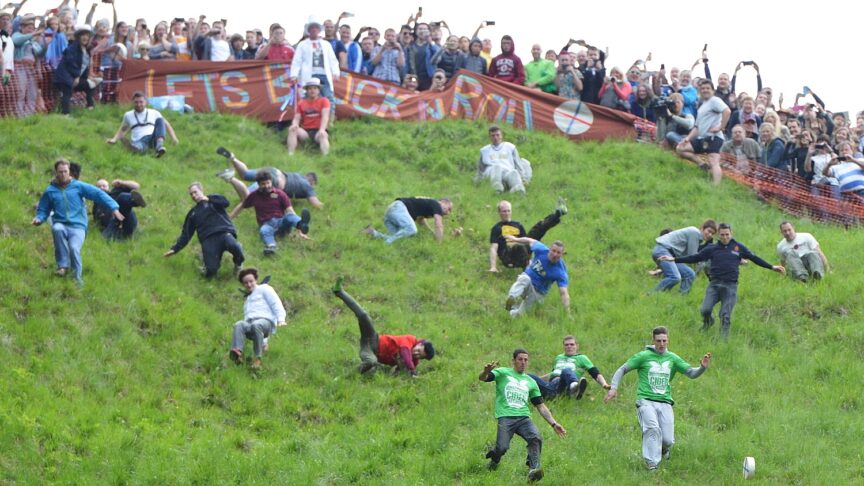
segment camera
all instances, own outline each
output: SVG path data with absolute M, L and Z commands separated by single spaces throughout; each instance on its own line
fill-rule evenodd
M 828 146 L 824 143 L 817 143 L 816 145 L 815 143 L 815 148 L 818 149 L 824 149 Z
M 837 159 L 837 161 L 843 162 L 847 161 L 847 157 L 845 156 L 838 156 Z
M 664 117 L 666 118 L 671 117 L 671 112 L 675 106 L 675 101 L 671 100 L 664 96 L 665 97 L 659 97 L 654 99 L 650 107 L 654 109 L 655 116 L 660 117 Z

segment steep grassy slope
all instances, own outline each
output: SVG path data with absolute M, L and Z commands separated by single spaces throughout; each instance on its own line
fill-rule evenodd
M 798 285 L 753 265 L 743 269 L 731 341 L 719 343 L 715 333 L 699 334 L 698 309 L 707 280 L 700 276 L 690 296 L 647 294 L 656 281 L 647 276 L 654 236 L 662 228 L 698 224 L 707 216 L 732 223 L 737 238 L 771 262 L 784 215 L 729 181 L 713 189 L 699 170 L 651 147 L 632 144 L 573 144 L 559 137 L 510 130 L 505 134 L 535 166 L 535 178 L 526 197 L 513 196 L 514 218 L 528 226 L 551 210 L 559 193 L 569 199 L 571 212 L 548 236 L 566 242 L 574 313 L 565 315 L 554 292 L 534 314 L 514 322 L 502 307 L 515 273 L 487 274 L 488 230 L 495 221 L 498 197 L 488 186 L 471 183 L 478 148 L 486 143 L 485 125 L 468 123 L 408 124 L 364 120 L 337 123 L 330 158 L 308 151 L 288 159 L 281 137 L 252 121 L 223 116 L 170 116 L 182 142 L 160 160 L 104 145 L 120 121 L 119 109 L 104 109 L 67 118 L 54 116 L 0 122 L 0 231 L 0 359 L 5 365 L 0 380 L 0 483 L 158 484 L 218 484 L 244 482 L 267 484 L 506 484 L 524 481 L 524 443 L 516 437 L 499 471 L 486 472 L 483 448 L 494 441 L 493 386 L 476 381 L 483 364 L 496 358 L 505 364 L 517 345 L 532 351 L 532 371 L 547 371 L 564 335 L 572 332 L 606 377 L 648 341 L 652 326 L 669 325 L 672 350 L 694 363 L 706 350 L 715 353 L 712 368 L 698 380 L 676 379 L 677 444 L 672 460 L 651 477 L 643 468 L 634 409 L 635 375 L 627 375 L 618 402 L 603 405 L 601 389 L 592 383 L 585 400 L 550 402 L 550 409 L 571 434 L 561 440 L 534 414 L 545 440 L 543 458 L 549 484 L 635 484 L 647 481 L 681 484 L 725 484 L 738 480 L 743 456 L 755 455 L 761 484 L 850 484 L 864 482 L 860 435 L 864 427 L 860 389 L 864 354 L 858 233 L 796 220 L 797 230 L 815 232 L 836 270 L 818 285 Z M 214 149 L 223 144 L 252 164 L 318 171 L 324 210 L 313 210 L 312 242 L 284 241 L 276 257 L 264 259 L 251 211 L 237 222 L 250 264 L 260 267 L 289 305 L 289 327 L 279 329 L 260 373 L 232 365 L 226 358 L 231 325 L 242 316 L 242 299 L 226 258 L 219 278 L 205 282 L 198 273 L 197 242 L 169 260 L 160 256 L 176 238 L 191 202 L 185 188 L 193 179 L 237 202 L 232 190 L 212 175 L 226 166 Z M 140 235 L 127 243 L 109 243 L 91 231 L 84 248 L 85 289 L 54 277 L 50 231 L 28 225 L 58 155 L 82 162 L 85 181 L 114 177 L 138 179 L 150 204 L 140 211 Z M 411 333 L 434 340 L 440 356 L 421 365 L 419 380 L 379 375 L 362 379 L 356 372 L 357 321 L 328 291 L 340 273 L 384 333 Z M 428 230 L 388 247 L 359 232 L 368 222 L 378 224 L 390 200 L 405 195 L 449 196 L 456 204 L 446 229 L 463 226 L 466 234 L 436 243 Z

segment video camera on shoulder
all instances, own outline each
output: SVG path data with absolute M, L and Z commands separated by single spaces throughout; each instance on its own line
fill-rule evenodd
M 670 118 L 672 115 L 672 110 L 674 110 L 675 105 L 675 101 L 670 99 L 666 96 L 662 96 L 654 99 L 650 107 L 654 109 L 655 116 L 660 117 Z

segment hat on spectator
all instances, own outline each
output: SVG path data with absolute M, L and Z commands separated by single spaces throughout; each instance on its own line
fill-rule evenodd
M 304 30 L 307 35 L 309 34 L 309 28 L 313 26 L 317 26 L 320 30 L 322 29 L 322 25 L 314 16 L 310 16 L 307 21 L 305 25 Z
M 8 9 L 2 9 L 4 10 L 0 10 L 0 17 L 7 16 L 11 18 L 12 17 L 13 17 L 12 11 Z
M 91 27 L 86 24 L 81 25 L 76 27 L 73 35 L 77 38 L 78 37 L 83 34 L 87 33 L 92 35 L 93 31 Z
M 752 113 L 748 114 L 742 114 L 741 124 L 751 122 L 757 124 L 758 124 L 758 120 L 756 115 Z
M 317 78 L 311 78 L 303 85 L 304 89 L 311 87 L 318 87 L 320 90 L 321 83 L 319 79 Z
M 34 24 L 35 26 L 36 17 L 31 14 L 26 14 L 21 18 L 20 25 L 21 26 L 29 25 Z

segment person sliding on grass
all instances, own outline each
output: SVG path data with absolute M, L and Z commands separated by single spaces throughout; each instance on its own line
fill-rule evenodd
M 528 478 L 531 482 L 541 480 L 544 474 L 540 461 L 542 439 L 539 431 L 531 419 L 531 414 L 528 404 L 529 400 L 560 437 L 566 437 L 566 429 L 556 421 L 545 404 L 537 383 L 525 373 L 530 358 L 526 349 L 518 348 L 513 353 L 512 368 L 499 367 L 497 361 L 487 363 L 478 377 L 480 381 L 496 383 L 495 415 L 498 422 L 495 448 L 486 453 L 486 458 L 491 459 L 487 467 L 491 470 L 497 469 L 500 460 L 508 450 L 513 434 L 517 434 L 526 441 L 528 452 L 527 464 L 529 468 Z
M 360 330 L 360 355 L 361 363 L 359 370 L 361 374 L 374 373 L 379 364 L 398 367 L 394 370 L 405 370 L 415 379 L 418 375 L 416 368 L 421 359 L 431 360 L 435 355 L 435 348 L 430 341 L 419 339 L 412 335 L 379 335 L 376 331 L 372 321 L 368 314 L 342 287 L 344 277 L 339 277 L 332 289 L 333 293 L 342 300 L 357 317 Z
M 272 287 L 265 283 L 258 284 L 258 271 L 254 268 L 246 268 L 239 272 L 238 279 L 248 293 L 244 305 L 244 319 L 235 323 L 233 330 L 232 347 L 229 353 L 232 360 L 237 364 L 241 363 L 246 339 L 253 341 L 253 351 L 255 355 L 252 361 L 252 367 L 258 369 L 261 365 L 261 356 L 267 345 L 266 339 L 276 332 L 276 328 L 286 325 L 286 312 L 281 300 Z

